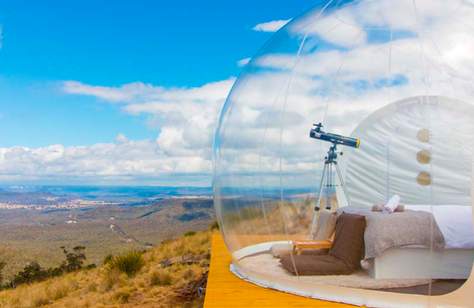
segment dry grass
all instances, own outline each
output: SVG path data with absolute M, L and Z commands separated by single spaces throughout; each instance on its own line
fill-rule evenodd
M 172 284 L 172 276 L 165 270 L 160 270 L 162 269 L 155 271 L 150 274 L 149 283 L 150 286 L 167 286 Z
M 210 245 L 210 232 L 198 232 L 198 233 L 167 242 L 141 255 L 144 265 L 133 275 L 129 276 L 118 269 L 114 269 L 108 264 L 96 269 L 80 271 L 38 283 L 20 286 L 16 289 L 0 291 L 0 307 L 130 307 L 134 306 L 147 307 L 169 307 L 184 306 L 197 307 L 202 305 L 202 299 L 197 299 L 187 303 L 178 297 L 181 287 L 201 276 L 208 268 L 208 259 L 202 257 L 209 253 Z M 193 264 L 181 264 L 179 261 L 181 256 L 200 256 Z M 173 260 L 169 266 L 163 267 L 161 263 L 167 260 Z

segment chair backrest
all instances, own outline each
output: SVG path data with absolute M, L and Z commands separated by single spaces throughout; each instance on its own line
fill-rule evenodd
M 329 252 L 329 254 L 345 262 L 349 266 L 354 269 L 360 268 L 360 262 L 363 258 L 365 249 L 364 240 L 364 234 L 366 226 L 366 221 L 365 216 L 353 214 L 343 213 L 337 218 L 334 242 Z

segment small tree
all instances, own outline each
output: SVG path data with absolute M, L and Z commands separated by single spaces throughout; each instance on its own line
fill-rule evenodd
M 61 248 L 66 258 L 66 260 L 62 263 L 61 268 L 63 271 L 68 272 L 76 271 L 82 268 L 83 264 L 86 259 L 85 252 L 85 247 L 83 246 L 78 246 L 74 247 L 72 252 L 68 251 L 63 245 Z

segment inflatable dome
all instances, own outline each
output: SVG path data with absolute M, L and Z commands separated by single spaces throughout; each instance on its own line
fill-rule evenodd
M 264 287 L 313 298 L 378 307 L 436 307 L 442 305 L 465 307 L 472 305 L 474 248 L 473 200 L 474 186 L 474 2 L 469 0 L 335 1 L 331 0 L 292 20 L 277 33 L 249 63 L 235 84 L 222 110 L 214 139 L 214 196 L 216 212 L 222 234 L 233 260 L 229 270 L 241 278 Z

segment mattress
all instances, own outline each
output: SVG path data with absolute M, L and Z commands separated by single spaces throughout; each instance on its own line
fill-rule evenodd
M 472 210 L 472 206 L 444 205 L 437 205 L 433 206 L 425 205 L 406 205 L 406 209 L 431 212 L 433 215 L 439 228 L 443 235 L 445 240 L 445 249 L 474 249 L 474 228 Z
M 474 250 L 464 249 L 447 249 L 440 251 L 430 251 L 424 247 L 405 247 L 401 248 L 395 248 L 387 250 L 383 255 L 369 261 L 369 272 L 371 277 L 378 279 L 466 279 L 470 276 L 473 265 L 474 257 Z

